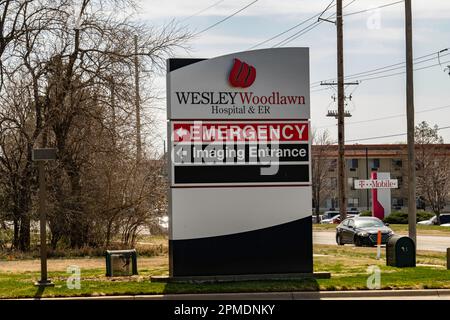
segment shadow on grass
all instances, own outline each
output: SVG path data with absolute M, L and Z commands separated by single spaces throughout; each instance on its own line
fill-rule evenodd
M 258 280 L 236 281 L 223 281 L 211 282 L 199 281 L 177 282 L 169 278 L 163 290 L 163 294 L 219 294 L 226 293 L 230 294 L 247 293 L 254 293 L 307 292 L 311 294 L 313 299 L 314 293 L 317 293 L 317 297 L 319 297 L 320 286 L 316 278 L 310 277 L 303 278 L 286 279 L 274 280 Z
M 34 299 L 41 299 L 43 294 L 45 290 L 45 287 L 43 286 L 37 286 L 37 290 L 35 294 L 34 295 Z

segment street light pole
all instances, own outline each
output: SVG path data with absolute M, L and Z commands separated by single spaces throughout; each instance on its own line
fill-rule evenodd
M 47 197 L 45 175 L 45 161 L 50 160 L 56 160 L 56 149 L 50 148 L 43 148 L 41 149 L 34 149 L 32 153 L 32 160 L 38 162 L 39 191 L 38 195 L 39 199 L 40 232 L 40 247 L 41 269 L 41 277 L 39 281 L 34 284 L 37 286 L 42 287 L 55 286 L 48 278 L 47 267 L 47 256 L 46 215 L 47 215 L 46 208 L 46 199 Z
M 408 214 L 409 236 L 416 244 L 416 183 L 415 160 L 415 150 L 414 131 L 415 127 L 414 116 L 414 97 L 413 74 L 413 59 L 412 36 L 412 15 L 411 0 L 405 0 L 405 27 L 406 49 L 406 97 L 407 119 L 407 134 L 408 156 Z
M 46 233 L 46 191 L 45 170 L 43 161 L 38 161 L 39 185 L 39 205 L 40 227 L 40 246 L 41 268 L 41 278 L 36 285 L 40 286 L 52 286 L 53 284 L 48 280 L 47 267 L 47 256 Z

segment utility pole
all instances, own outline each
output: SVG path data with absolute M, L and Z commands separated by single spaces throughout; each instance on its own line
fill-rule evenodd
M 134 34 L 134 47 L 135 51 L 134 55 L 135 75 L 135 97 L 136 119 L 136 162 L 139 164 L 142 156 L 141 133 L 140 110 L 140 101 L 139 80 L 139 76 L 138 53 L 138 36 Z
M 408 212 L 409 236 L 416 244 L 416 183 L 415 160 L 415 149 L 414 132 L 415 128 L 414 113 L 414 97 L 413 74 L 413 60 L 412 37 L 412 15 L 411 0 L 405 0 L 405 28 L 406 50 L 406 88 L 407 128 L 408 161 Z
M 343 17 L 342 0 L 336 0 L 336 16 L 337 38 L 337 79 L 338 83 L 337 87 L 338 95 L 338 184 L 339 200 L 340 218 L 342 222 L 346 217 L 346 213 L 347 201 L 346 196 L 345 165 L 345 161 L 344 156 L 345 152 L 344 119 L 345 119 L 344 108 L 345 99 L 344 92 L 344 71 L 343 48 Z

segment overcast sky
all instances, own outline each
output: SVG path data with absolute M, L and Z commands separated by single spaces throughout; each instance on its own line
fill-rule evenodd
M 210 58 L 230 53 L 248 50 L 253 46 L 272 37 L 321 12 L 329 5 L 331 0 L 259 0 L 241 12 L 224 22 L 194 37 L 190 43 L 190 52 L 178 52 L 176 57 L 191 57 Z M 351 80 L 363 80 L 359 86 L 347 88 L 346 94 L 352 93 L 353 98 L 349 106 L 352 117 L 346 119 L 346 139 L 356 143 L 390 143 L 407 141 L 405 136 L 353 141 L 357 139 L 397 134 L 406 132 L 405 101 L 405 74 L 372 80 L 368 78 L 403 72 L 404 67 L 387 72 L 362 75 Z M 345 74 L 350 75 L 405 61 L 404 44 L 404 4 L 400 3 L 387 7 L 344 17 L 344 50 Z M 141 19 L 150 25 L 158 26 L 175 19 L 195 33 L 201 31 L 249 4 L 253 0 L 147 0 L 142 2 Z M 414 72 L 416 123 L 424 120 L 440 127 L 450 126 L 450 75 L 443 70 L 450 64 L 450 50 L 440 53 L 440 60 L 436 54 L 417 60 L 416 68 L 438 65 Z M 450 0 L 413 0 L 413 24 L 414 58 L 435 53 L 450 46 Z M 336 77 L 336 30 L 334 24 L 325 22 L 284 46 L 310 47 L 311 71 L 311 83 Z M 315 86 L 311 89 L 311 119 L 313 128 L 320 130 L 328 129 L 333 137 L 337 139 L 336 119 L 326 116 L 327 110 L 336 108 L 331 97 L 334 93 L 333 89 L 321 90 L 325 87 Z M 395 2 L 397 0 L 344 0 L 344 15 Z M 258 47 L 269 48 L 314 22 L 315 19 Z M 162 141 L 165 136 L 165 124 L 166 114 L 164 110 L 152 110 L 157 118 Z M 155 84 L 163 93 L 165 89 L 165 78 L 155 79 Z M 439 132 L 448 144 L 450 140 L 450 129 L 444 129 Z M 323 15 L 327 17 L 335 12 L 334 6 Z M 165 108 L 165 101 L 159 106 Z

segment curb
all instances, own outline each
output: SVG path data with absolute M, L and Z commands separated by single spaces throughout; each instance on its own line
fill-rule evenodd
M 69 297 L 49 298 L 37 298 L 15 299 L 13 300 L 308 300 L 331 299 L 360 298 L 371 298 L 376 297 L 380 298 L 397 297 L 439 297 L 450 297 L 450 289 L 426 289 L 422 290 L 372 290 L 350 291 L 293 292 L 241 293 L 222 293 L 200 294 L 177 294 L 155 295 L 134 295 L 112 296 Z

